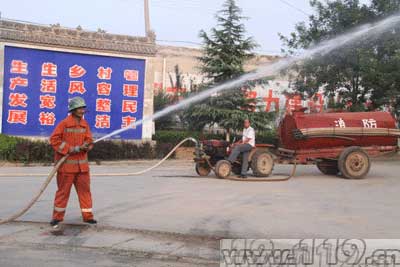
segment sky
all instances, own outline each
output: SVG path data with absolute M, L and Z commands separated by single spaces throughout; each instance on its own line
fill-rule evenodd
M 54 24 L 59 23 L 63 26 L 75 28 L 79 25 L 87 30 L 96 30 L 100 28 L 110 33 L 134 35 L 144 35 L 144 23 L 143 0 L 21 0 L 0 0 L 0 10 L 2 18 L 26 21 L 44 24 Z M 225 0 L 149 0 L 151 27 L 155 32 L 157 37 L 157 43 L 181 46 L 197 46 L 201 41 L 198 35 L 202 29 L 207 32 L 216 24 L 215 15 Z M 259 45 L 257 52 L 261 54 L 279 54 L 282 45 L 277 33 L 287 35 L 292 32 L 296 23 L 306 20 L 313 11 L 309 5 L 309 0 L 236 0 L 238 5 L 243 9 L 243 15 L 249 18 L 244 22 L 249 36 L 252 36 Z

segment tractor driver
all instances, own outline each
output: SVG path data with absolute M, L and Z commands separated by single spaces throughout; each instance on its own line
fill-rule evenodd
M 235 143 L 232 151 L 228 159 L 231 163 L 235 162 L 240 153 L 243 153 L 243 157 L 241 173 L 240 178 L 247 178 L 248 163 L 248 159 L 250 152 L 255 145 L 255 133 L 254 129 L 250 126 L 250 122 L 247 118 L 244 122 L 243 136 L 241 140 Z

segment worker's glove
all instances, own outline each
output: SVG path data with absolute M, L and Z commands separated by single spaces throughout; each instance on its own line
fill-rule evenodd
M 80 146 L 73 146 L 71 147 L 70 148 L 69 153 L 72 154 L 79 153 L 81 151 Z
M 83 145 L 79 147 L 80 149 L 80 151 L 85 151 L 85 152 L 89 150 L 89 144 L 88 143 L 84 143 Z

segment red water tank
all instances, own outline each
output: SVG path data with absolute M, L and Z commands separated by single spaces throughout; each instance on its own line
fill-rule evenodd
M 391 114 L 387 112 L 357 112 L 351 113 L 347 112 L 337 113 L 326 113 L 306 114 L 302 111 L 298 111 L 284 117 L 279 126 L 279 130 L 280 147 L 293 150 L 329 148 L 334 147 L 361 146 L 396 146 L 399 132 L 397 129 L 395 120 Z

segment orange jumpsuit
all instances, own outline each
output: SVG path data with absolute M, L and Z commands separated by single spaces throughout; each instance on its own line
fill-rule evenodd
M 82 118 L 79 122 L 76 118 L 70 115 L 57 125 L 50 138 L 50 143 L 55 151 L 55 161 L 57 161 L 65 155 L 71 152 L 71 154 L 59 169 L 57 175 L 57 183 L 58 189 L 55 196 L 53 218 L 57 220 L 62 221 L 64 217 L 72 185 L 74 185 L 77 192 L 83 219 L 85 221 L 93 219 L 92 206 L 92 201 L 90 187 L 90 178 L 87 152 L 83 151 L 77 153 L 73 153 L 74 147 L 93 143 L 92 135 L 87 121 Z M 92 145 L 88 148 L 91 149 Z

